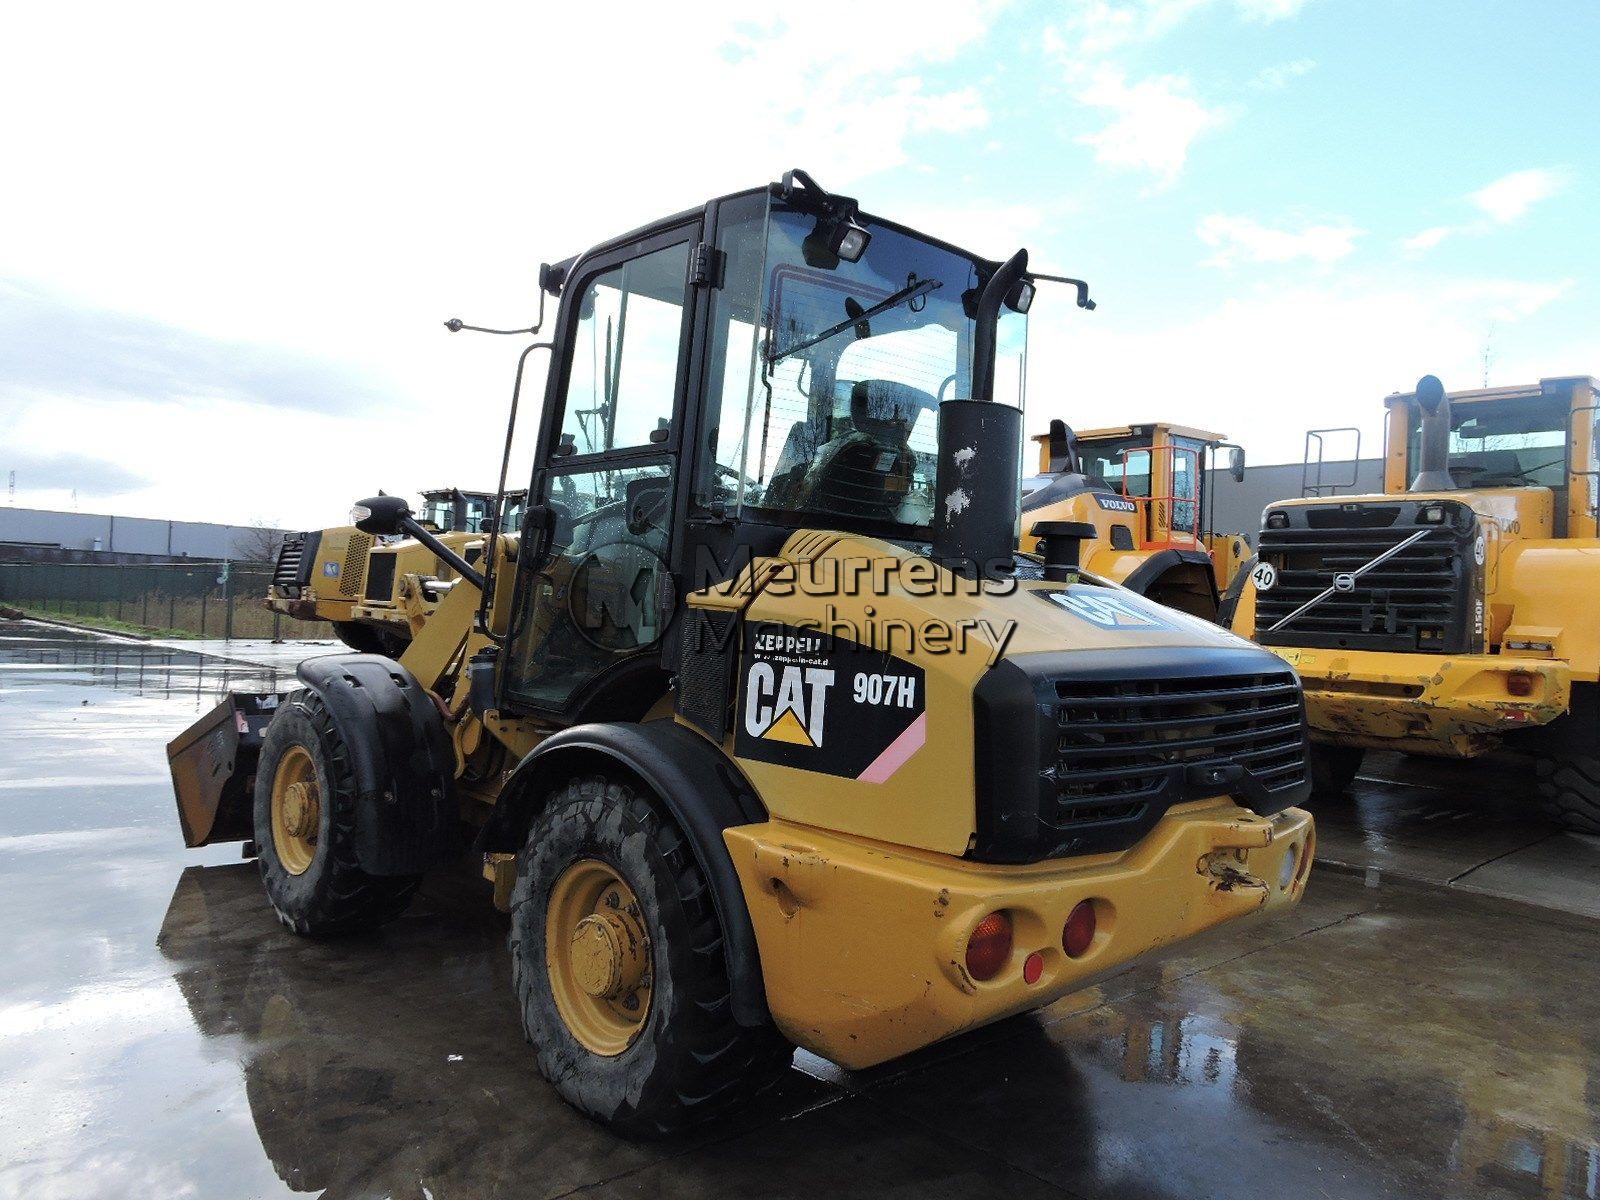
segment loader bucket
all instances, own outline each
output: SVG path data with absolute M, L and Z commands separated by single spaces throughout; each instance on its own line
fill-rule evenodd
M 187 847 L 250 839 L 253 830 L 252 809 L 253 778 L 264 731 L 281 701 L 279 694 L 233 693 L 168 744 L 167 751 L 184 841 Z

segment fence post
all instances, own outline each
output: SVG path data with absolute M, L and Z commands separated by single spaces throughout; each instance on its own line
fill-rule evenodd
M 232 641 L 233 635 L 233 604 L 231 592 L 231 562 L 225 560 L 222 565 L 221 574 L 222 596 L 225 607 L 224 634 L 224 639 Z

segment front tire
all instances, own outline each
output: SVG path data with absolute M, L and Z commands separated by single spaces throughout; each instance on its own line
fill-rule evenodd
M 591 776 L 566 783 L 536 818 L 519 861 L 512 901 L 511 947 L 514 983 L 526 1034 L 543 1075 L 573 1107 L 627 1135 L 665 1136 L 724 1113 L 778 1079 L 793 1051 L 771 1026 L 749 1029 L 734 1022 L 721 926 L 693 851 L 678 830 L 637 788 L 613 778 Z
M 395 918 L 409 905 L 420 876 L 374 876 L 360 869 L 352 844 L 357 793 L 350 752 L 320 696 L 304 689 L 288 696 L 269 725 L 261 747 L 255 783 L 253 819 L 259 869 L 270 902 L 283 925 L 302 935 L 340 934 L 372 928 Z
M 1316 797 L 1328 799 L 1340 797 L 1347 793 L 1361 767 L 1365 752 L 1364 748 L 1313 743 L 1310 750 L 1312 793 Z
M 1600 759 L 1590 755 L 1569 752 L 1537 757 L 1536 764 L 1539 797 L 1543 807 L 1550 817 L 1568 831 L 1600 836 Z

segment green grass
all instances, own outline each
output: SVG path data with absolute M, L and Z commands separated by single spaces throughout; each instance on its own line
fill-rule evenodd
M 7 606 L 7 611 L 19 612 L 23 618 L 35 618 L 45 621 L 149 638 L 176 640 L 200 640 L 200 634 L 187 630 L 144 626 L 111 617 L 89 613 L 81 614 L 75 613 L 65 614 L 27 607 Z

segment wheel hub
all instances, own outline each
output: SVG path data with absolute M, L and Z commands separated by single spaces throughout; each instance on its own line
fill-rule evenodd
M 588 1051 L 611 1057 L 625 1051 L 643 1031 L 650 1009 L 652 990 L 652 949 L 639 903 L 629 886 L 612 866 L 596 860 L 583 858 L 570 866 L 553 884 L 546 916 L 546 960 L 555 1002 L 567 1029 Z
M 285 827 L 292 836 L 310 841 L 316 841 L 319 812 L 319 803 L 315 783 L 297 782 L 287 787 L 285 795 Z

